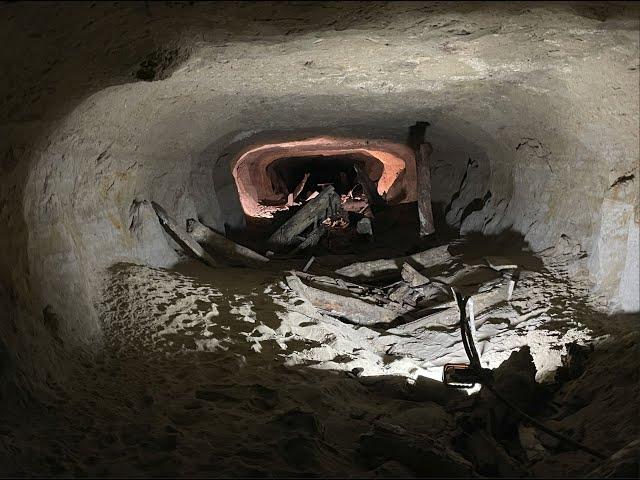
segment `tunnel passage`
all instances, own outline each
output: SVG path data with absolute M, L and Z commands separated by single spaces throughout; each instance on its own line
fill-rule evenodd
M 257 269 L 208 266 L 190 259 L 164 230 L 149 202 L 160 204 L 184 230 L 194 219 L 222 234 L 242 228 L 247 213 L 260 214 L 274 188 L 267 165 L 313 162 L 338 163 L 358 155 L 375 169 L 367 172 L 393 203 L 372 220 L 373 240 L 355 237 L 374 262 L 428 249 L 399 231 L 408 225 L 392 211 L 413 208 L 412 153 L 404 144 L 410 124 L 428 119 L 427 139 L 432 145 L 432 201 L 453 233 L 495 235 L 510 229 L 522 235 L 529 248 L 562 267 L 562 276 L 532 269 L 516 288 L 512 304 L 499 304 L 478 330 L 496 363 L 509 355 L 507 348 L 526 343 L 550 366 L 560 359 L 559 341 L 543 333 L 557 324 L 571 341 L 580 320 L 595 318 L 586 301 L 627 312 L 639 311 L 638 294 L 638 9 L 620 2 L 606 6 L 582 3 L 240 2 L 219 6 L 202 2 L 126 2 L 40 8 L 21 2 L 4 2 L 0 36 L 4 36 L 0 150 L 0 333 L 0 475 L 272 476 L 362 476 L 407 475 L 394 460 L 360 470 L 360 439 L 375 418 L 413 429 L 421 415 L 456 427 L 456 440 L 469 415 L 446 415 L 429 401 L 408 403 L 404 392 L 392 407 L 388 388 L 363 389 L 351 370 L 365 368 L 365 375 L 418 375 L 427 360 L 443 358 L 440 348 L 460 339 L 439 328 L 401 337 L 390 352 L 390 337 L 328 321 L 279 286 L 289 268 L 302 269 L 311 255 L 310 275 L 334 273 L 338 255 L 301 254 L 293 262 L 274 259 Z M 626 356 L 602 355 L 602 363 L 588 370 L 582 391 L 570 388 L 585 410 L 560 412 L 561 429 L 610 454 L 637 436 L 626 428 L 633 413 Z M 501 441 L 482 431 L 461 454 L 477 461 L 499 457 Z M 565 446 L 546 455 L 548 477 L 568 465 Z M 613 343 L 631 355 L 640 339 L 618 336 Z M 605 318 L 602 325 L 633 334 L 620 318 Z M 285 181 L 275 200 L 281 203 L 297 179 Z M 319 375 L 317 363 L 350 375 Z M 18 410 L 26 398 L 39 400 L 38 408 Z M 294 369 L 282 369 L 284 360 L 302 362 Z M 395 452 L 407 453 L 403 444 L 389 442 Z M 179 263 L 198 271 L 174 272 Z M 87 352 L 87 362 L 77 362 L 77 351 Z M 414 465 L 434 466 L 419 455 Z M 601 411 L 621 418 L 599 417 Z
M 315 188 L 327 183 L 339 184 L 337 191 L 344 196 L 356 183 L 354 165 L 361 167 L 363 171 L 377 186 L 378 194 L 388 203 L 392 204 L 416 201 L 416 172 L 414 152 L 406 145 L 384 140 L 325 137 L 316 137 L 298 141 L 265 143 L 248 147 L 239 154 L 233 164 L 233 174 L 244 213 L 252 217 L 270 217 L 273 212 L 286 207 L 289 195 L 293 193 L 307 172 L 310 174 L 300 194 L 312 195 Z
M 357 166 L 367 173 L 372 180 L 377 183 L 384 169 L 384 165 L 373 157 L 359 154 L 350 155 L 293 157 L 283 157 L 268 165 L 267 170 L 274 192 L 281 194 L 276 203 L 282 204 L 282 195 L 286 199 L 287 195 L 296 193 L 301 199 L 305 199 L 326 185 L 334 185 L 337 193 L 341 195 L 346 195 L 356 187 L 358 179 L 354 166 Z M 265 199 L 260 202 L 265 203 L 269 200 Z M 296 188 L 301 190 L 296 192 Z

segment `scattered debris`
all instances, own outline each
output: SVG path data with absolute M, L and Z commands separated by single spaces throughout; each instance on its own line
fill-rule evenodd
M 289 287 L 301 296 L 310 301 L 313 306 L 332 316 L 360 325 L 372 325 L 390 323 L 397 317 L 397 313 L 393 311 L 364 301 L 357 298 L 340 295 L 321 290 L 305 285 L 296 274 L 292 274 L 286 277 L 286 281 Z
M 158 204 L 152 201 L 151 203 L 162 225 L 170 236 L 184 249 L 186 253 L 189 253 L 202 261 L 206 264 L 213 267 L 217 266 L 216 262 L 190 234 L 185 229 L 178 225 L 174 219 Z
M 419 287 L 430 283 L 429 279 L 420 273 L 408 263 L 404 263 L 402 268 L 401 275 L 404 281 L 408 283 L 411 288 Z
M 198 243 L 204 247 L 212 251 L 233 259 L 241 259 L 243 263 L 250 262 L 268 262 L 269 258 L 265 257 L 250 249 L 236 243 L 194 219 L 187 219 L 187 230 Z
M 340 197 L 332 186 L 327 186 L 322 192 L 307 203 L 276 231 L 269 237 L 269 242 L 280 247 L 284 246 L 291 245 L 295 242 L 297 237 L 311 227 L 315 229 L 320 223 L 338 212 L 340 208 Z
M 320 240 L 327 230 L 325 226 L 322 223 L 317 225 L 314 229 L 291 253 L 291 256 L 295 254 L 299 251 L 317 245 Z
M 403 264 L 408 263 L 424 268 L 434 265 L 445 263 L 453 258 L 449 252 L 447 245 L 438 247 L 421 252 L 405 257 L 394 259 L 386 259 L 355 263 L 339 269 L 336 273 L 342 276 L 354 279 L 373 281 L 391 277 L 399 275 Z

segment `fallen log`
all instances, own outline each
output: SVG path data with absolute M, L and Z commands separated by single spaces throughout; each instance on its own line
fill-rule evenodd
M 331 314 L 355 324 L 369 326 L 377 324 L 391 323 L 398 315 L 397 312 L 372 304 L 356 298 L 335 294 L 321 290 L 305 285 L 297 275 L 292 274 L 286 277 L 286 281 L 289 287 L 301 296 L 306 299 L 316 308 L 327 311 Z
M 217 266 L 216 262 L 202 247 L 185 229 L 178 225 L 174 219 L 158 204 L 152 201 L 151 203 L 163 227 L 167 232 L 183 249 L 187 253 L 189 253 L 202 261 L 206 264 L 213 267 Z
M 452 255 L 449 253 L 447 244 L 435 248 L 404 257 L 393 259 L 384 259 L 372 261 L 355 263 L 338 269 L 336 273 L 347 278 L 374 281 L 399 275 L 402 267 L 404 263 L 411 263 L 420 267 L 425 268 L 444 263 L 452 259 Z
M 519 268 L 517 264 L 509 263 L 509 259 L 502 257 L 495 257 L 489 256 L 483 258 L 489 267 L 497 271 L 510 270 L 514 270 Z
M 284 246 L 291 245 L 294 241 L 295 237 L 304 232 L 308 227 L 318 224 L 327 218 L 337 213 L 340 208 L 340 197 L 332 186 L 327 186 L 320 194 L 311 200 L 270 236 L 269 241 L 273 245 Z
M 269 259 L 248 248 L 238 244 L 218 233 L 194 219 L 187 219 L 187 232 L 191 234 L 198 243 L 214 252 L 236 259 L 241 259 L 245 261 L 264 262 L 268 262 Z
M 292 271 L 291 273 L 295 275 L 321 290 L 328 290 L 333 293 L 337 293 L 341 295 L 357 297 L 370 303 L 380 305 L 394 311 L 398 314 L 404 314 L 412 309 L 402 305 L 387 298 L 381 290 L 367 286 L 363 286 L 340 279 L 327 276 L 318 276 L 309 274 L 304 272 Z

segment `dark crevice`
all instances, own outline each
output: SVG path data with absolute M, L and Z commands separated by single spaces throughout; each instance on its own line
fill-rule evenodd
M 609 187 L 611 189 L 617 186 L 628 182 L 633 180 L 636 176 L 633 174 L 625 174 L 625 175 L 618 177 L 614 183 Z
M 452 197 L 444 212 L 445 216 L 451 211 L 454 202 L 459 198 L 465 187 L 469 173 L 469 169 L 473 166 L 477 166 L 477 162 L 475 162 L 469 157 L 465 171 L 459 187 Z
M 461 224 L 465 219 L 465 218 L 475 211 L 479 211 L 483 209 L 485 205 L 492 195 L 491 191 L 489 191 L 481 198 L 477 198 L 471 201 L 465 208 L 462 214 L 461 219 Z

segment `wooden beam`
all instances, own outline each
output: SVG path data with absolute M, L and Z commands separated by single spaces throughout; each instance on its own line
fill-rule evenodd
M 269 259 L 248 248 L 238 244 L 218 233 L 194 219 L 187 220 L 187 232 L 190 233 L 197 242 L 205 247 L 207 247 L 212 251 L 231 258 L 240 258 L 246 263 L 247 261 L 262 262 L 268 262 Z
M 274 245 L 281 246 L 292 245 L 295 241 L 295 237 L 299 235 L 312 225 L 317 224 L 338 212 L 340 208 L 340 198 L 332 186 L 327 186 L 320 194 L 308 202 L 275 232 L 269 237 L 269 242 Z
M 431 186 L 430 163 L 430 156 L 432 152 L 432 146 L 428 143 L 421 144 L 416 153 L 417 196 L 420 227 L 420 236 L 424 237 L 429 235 L 435 232 L 431 202 Z
M 218 266 L 216 262 L 202 247 L 185 229 L 178 225 L 174 219 L 158 204 L 152 201 L 151 203 L 162 225 L 170 236 L 182 247 L 184 251 L 199 259 L 208 265 L 213 267 Z
M 367 173 L 358 166 L 354 164 L 354 168 L 356 172 L 357 176 L 357 180 L 363 188 L 364 193 L 368 200 L 371 207 L 372 206 L 383 205 L 385 202 L 379 194 L 377 190 L 377 186 L 375 182 L 373 182 Z

